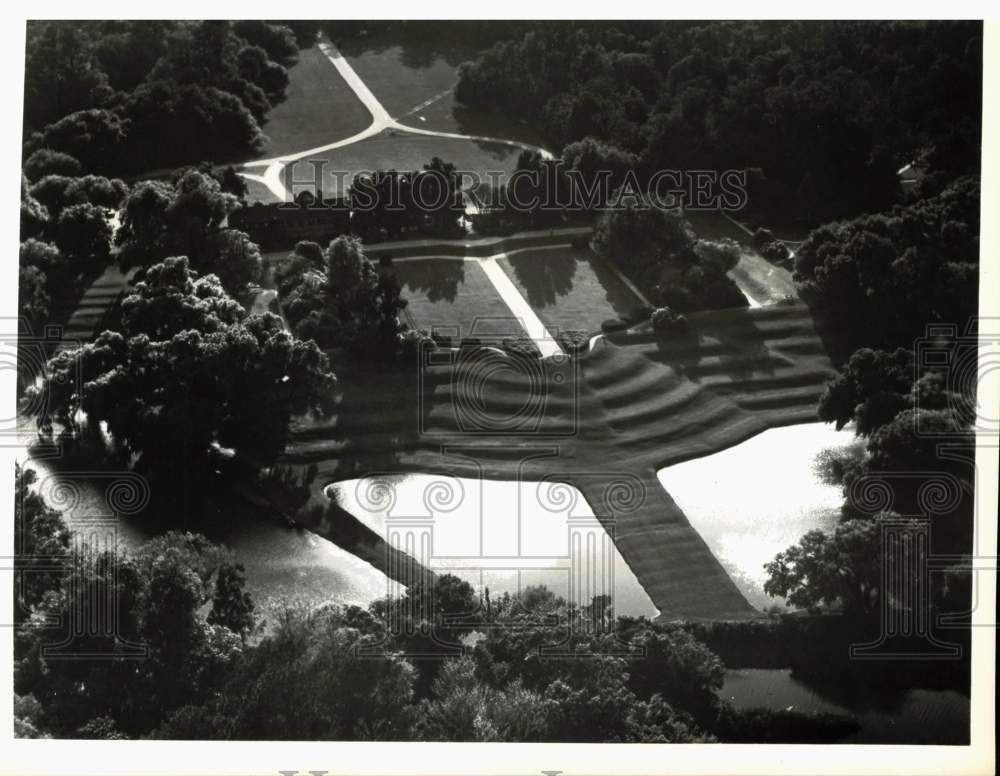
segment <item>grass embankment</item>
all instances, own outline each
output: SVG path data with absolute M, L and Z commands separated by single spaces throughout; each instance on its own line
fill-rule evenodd
M 520 362 L 483 360 L 457 367 L 453 364 L 386 368 L 338 364 L 341 390 L 339 415 L 321 423 L 298 422 L 283 460 L 285 464 L 318 467 L 312 496 L 317 503 L 326 502 L 321 489 L 330 482 L 382 472 L 406 471 L 513 480 L 561 480 L 579 488 L 598 517 L 613 527 L 617 547 L 665 619 L 741 619 L 758 617 L 655 476 L 660 467 L 727 448 L 769 427 L 816 420 L 815 402 L 833 371 L 806 306 L 785 306 L 760 309 L 692 314 L 688 335 L 663 339 L 651 333 L 614 335 L 581 359 Z

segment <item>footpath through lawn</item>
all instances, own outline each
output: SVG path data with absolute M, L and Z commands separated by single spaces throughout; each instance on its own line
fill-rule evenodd
M 299 61 L 289 71 L 289 85 L 286 91 L 286 99 L 271 110 L 263 129 L 269 139 L 260 153 L 261 158 L 280 156 L 319 146 L 352 136 L 367 127 L 371 121 L 370 114 L 318 46 L 299 51 Z

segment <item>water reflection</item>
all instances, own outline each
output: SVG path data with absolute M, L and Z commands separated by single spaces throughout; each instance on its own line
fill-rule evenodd
M 488 587 L 492 593 L 514 593 L 528 585 L 542 584 L 573 603 L 588 604 L 596 594 L 614 595 L 616 614 L 655 617 L 658 611 L 577 489 L 555 482 L 512 482 L 411 474 L 350 480 L 332 485 L 326 491 L 337 503 L 391 543 L 419 559 L 427 568 L 460 576 L 479 590 Z
M 246 570 L 247 587 L 264 617 L 289 602 L 300 602 L 311 607 L 326 602 L 364 606 L 388 593 L 388 580 L 383 574 L 351 553 L 309 531 L 289 528 L 279 523 L 251 517 L 244 521 L 219 525 L 206 525 L 197 529 L 212 541 L 226 545 Z M 47 504 L 62 511 L 71 530 L 99 540 L 102 547 L 116 544 L 127 552 L 166 529 L 146 523 L 141 516 L 122 515 L 108 504 L 108 479 L 95 472 L 90 475 L 58 472 L 50 461 L 31 459 L 23 464 L 38 473 L 37 489 Z
M 816 455 L 824 449 L 842 449 L 855 443 L 853 432 L 846 429 L 839 432 L 821 422 L 768 430 L 736 446 L 712 455 L 671 466 L 658 472 L 659 479 L 750 602 L 762 608 L 784 603 L 763 593 L 764 565 L 811 529 L 830 529 L 836 525 L 843 500 L 841 488 L 822 482 L 814 470 Z
M 911 689 L 888 698 L 883 692 L 866 694 L 864 686 L 851 685 L 846 692 L 811 684 L 792 677 L 789 671 L 770 669 L 727 670 L 720 696 L 738 708 L 762 707 L 774 710 L 790 709 L 808 713 L 825 713 L 854 716 L 860 724 L 860 730 L 844 739 L 842 743 L 968 744 L 970 715 L 968 698 L 953 690 Z

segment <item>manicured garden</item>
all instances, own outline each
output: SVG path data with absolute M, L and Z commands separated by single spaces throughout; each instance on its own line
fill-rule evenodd
M 477 263 L 458 259 L 421 259 L 394 262 L 392 270 L 402 286 L 402 297 L 408 301 L 404 314 L 410 326 L 439 332 L 448 336 L 471 337 L 524 336 L 524 332 Z
M 609 266 L 587 249 L 567 248 L 525 251 L 497 260 L 553 336 L 568 330 L 583 330 L 589 333 L 600 332 L 603 321 L 619 318 L 635 310 L 641 303 Z

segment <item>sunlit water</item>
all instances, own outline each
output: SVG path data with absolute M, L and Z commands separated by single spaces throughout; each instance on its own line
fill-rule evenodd
M 613 595 L 616 614 L 655 617 L 659 613 L 578 490 L 560 483 L 510 482 L 413 474 L 345 481 L 328 487 L 329 496 L 386 540 L 415 557 L 434 572 L 455 574 L 481 591 L 516 593 L 529 585 L 544 585 L 556 594 L 584 606 L 597 594 Z
M 764 565 L 812 529 L 831 529 L 836 525 L 843 500 L 841 489 L 822 482 L 814 470 L 816 455 L 825 449 L 844 448 L 856 443 L 851 430 L 837 431 L 821 422 L 768 430 L 738 445 L 715 454 L 671 466 L 658 472 L 659 481 L 677 503 L 749 601 L 757 607 L 764 608 L 784 602 L 764 594 Z
M 960 744 L 968 741 L 970 714 L 968 698 L 953 690 L 911 689 L 891 697 L 854 685 L 838 688 L 814 686 L 793 678 L 787 670 L 760 669 L 728 670 L 720 696 L 739 708 L 765 707 L 774 710 L 790 709 L 810 713 L 827 713 L 853 716 L 860 724 L 860 730 L 844 739 L 844 743 Z
M 255 518 L 248 518 L 246 522 L 225 526 L 207 526 L 203 532 L 213 541 L 226 545 L 246 570 L 247 586 L 264 617 L 289 602 L 313 606 L 328 602 L 366 606 L 373 600 L 386 595 L 389 589 L 386 576 L 345 549 L 310 532 Z M 123 514 L 110 505 L 108 486 L 116 480 L 95 474 L 54 473 L 50 462 L 34 459 L 23 464 L 38 474 L 37 488 L 48 504 L 62 512 L 71 529 L 78 538 L 103 547 L 116 543 L 126 552 L 132 551 L 157 534 L 157 529 L 143 522 L 142 516 Z

